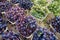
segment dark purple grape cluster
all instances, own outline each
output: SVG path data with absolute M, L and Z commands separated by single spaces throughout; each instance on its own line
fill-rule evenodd
M 11 2 L 15 4 L 18 3 L 19 3 L 19 6 L 25 9 L 29 9 L 30 10 L 33 4 L 31 1 L 32 0 L 11 0 Z
M 34 4 L 30 1 L 32 0 L 20 0 L 20 4 L 19 2 L 20 7 L 24 8 L 25 9 L 29 9 L 30 10 L 33 5 Z
M 16 26 L 18 30 L 23 37 L 27 37 L 31 35 L 36 29 L 37 27 L 36 20 L 31 16 L 27 16 L 24 20 L 20 22 L 20 20 L 17 21 Z
M 5 15 L 7 19 L 13 23 L 17 21 L 19 18 L 20 20 L 20 21 L 24 18 L 25 14 L 25 10 L 23 8 L 19 8 L 21 7 L 14 5 L 16 6 L 12 6 L 8 11 L 6 11 Z
M 4 2 L 0 2 L 0 12 L 3 12 L 9 9 L 12 5 L 10 2 L 6 1 Z
M 33 38 L 32 40 L 56 40 L 56 38 L 53 32 L 47 30 L 47 28 L 40 28 L 34 33 Z
M 6 8 L 5 3 L 1 2 L 0 3 L 0 12 L 2 12 L 6 10 Z
M 3 20 L 2 16 L 1 18 L 0 16 L 0 34 L 4 32 L 4 30 L 6 30 L 7 25 L 7 21 Z
M 14 4 L 10 3 L 12 2 L 6 1 L 5 0 L 6 10 L 9 10 L 12 6 Z
M 2 40 L 20 40 L 19 35 L 18 33 L 14 33 L 13 31 L 7 31 L 3 33 L 2 36 Z
M 51 24 L 56 31 L 60 33 L 60 16 L 58 16 L 56 17 L 51 20 Z

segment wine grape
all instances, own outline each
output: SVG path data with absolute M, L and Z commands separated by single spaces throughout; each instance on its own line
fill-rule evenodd
M 9 9 L 12 5 L 10 2 L 6 1 L 4 2 L 0 2 L 0 12 L 3 12 Z
M 24 8 L 25 9 L 29 9 L 30 10 L 33 5 L 34 4 L 30 1 L 32 0 L 20 0 L 20 4 L 19 2 L 20 7 Z
M 51 20 L 51 24 L 56 31 L 60 33 L 60 16 L 57 16 Z
M 14 33 L 13 31 L 7 31 L 3 33 L 2 36 L 2 40 L 20 40 L 19 35 L 18 33 Z
M 5 15 L 7 19 L 13 23 L 17 21 L 18 19 L 22 20 L 24 18 L 25 14 L 25 10 L 24 9 L 19 7 L 20 6 L 13 6 L 7 11 L 6 11 Z
M 17 21 L 16 26 L 21 35 L 25 36 L 23 37 L 28 37 L 29 36 L 36 30 L 37 26 L 36 21 L 33 17 L 29 16 L 27 16 L 23 21 L 19 22 L 20 20 Z

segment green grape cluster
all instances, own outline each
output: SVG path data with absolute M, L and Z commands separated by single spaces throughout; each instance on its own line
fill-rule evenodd
M 47 15 L 45 14 L 49 12 L 48 11 L 45 6 L 49 3 L 45 0 L 33 0 L 33 4 L 34 4 L 31 10 L 32 15 L 37 18 L 41 19 Z
M 53 12 L 55 16 L 59 15 L 60 13 L 60 3 L 56 1 L 53 1 L 48 7 L 49 11 Z
M 48 10 L 47 9 L 42 7 L 38 5 L 34 6 L 33 6 L 31 10 L 32 15 L 37 18 L 41 19 L 41 18 L 45 17 L 48 12 Z

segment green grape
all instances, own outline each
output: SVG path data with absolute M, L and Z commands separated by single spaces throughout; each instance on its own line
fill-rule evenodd
M 46 16 L 47 13 L 49 13 L 47 9 L 46 8 L 46 7 L 48 3 L 46 0 L 34 0 L 32 1 L 34 4 L 31 10 L 32 15 L 37 18 L 41 19 Z
M 46 6 L 47 3 L 49 3 L 45 0 L 33 0 L 34 4 L 37 4 L 42 6 Z
M 55 1 L 53 1 L 48 7 L 49 11 L 53 12 L 55 16 L 59 15 L 60 11 L 60 6 L 59 2 Z
M 46 15 L 42 12 L 44 11 L 38 10 L 40 11 L 36 10 L 33 10 L 32 15 L 36 17 L 36 18 L 40 18 L 44 16 Z
M 46 16 L 47 13 L 49 13 L 47 9 L 42 7 L 43 6 L 41 6 L 37 4 L 36 5 L 32 7 L 31 12 L 34 17 L 41 19 Z

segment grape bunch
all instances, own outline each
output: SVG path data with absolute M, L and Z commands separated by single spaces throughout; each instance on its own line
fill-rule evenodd
M 47 28 L 40 28 L 34 33 L 33 38 L 32 40 L 56 40 L 56 38 L 53 32 L 47 30 Z
M 21 21 L 25 16 L 25 10 L 23 8 L 19 8 L 21 7 L 14 5 L 16 6 L 12 6 L 8 11 L 6 11 L 5 15 L 8 20 L 13 23 L 16 22 L 19 18 L 20 20 Z
M 32 0 L 20 0 L 20 4 L 19 2 L 20 7 L 24 8 L 25 9 L 29 9 L 30 10 L 33 5 L 34 4 L 30 1 Z
M 57 16 L 60 14 L 60 3 L 59 5 L 60 2 L 54 1 L 48 6 L 48 8 L 51 13 L 52 11 L 54 15 Z
M 60 16 L 57 16 L 51 20 L 51 24 L 56 31 L 60 33 Z
M 33 6 L 30 12 L 32 13 L 30 14 L 39 19 L 43 19 L 46 15 L 47 14 L 49 13 L 47 9 L 42 7 L 42 6 L 36 4 L 36 5 Z
M 0 12 L 3 12 L 9 9 L 12 5 L 10 2 L 6 1 L 4 2 L 0 2 Z
M 2 40 L 20 40 L 19 35 L 18 33 L 14 33 L 13 31 L 8 31 L 8 30 L 2 34 Z
M 0 33 L 1 35 L 4 31 L 5 30 L 6 30 L 7 25 L 7 21 L 3 20 L 3 19 L 0 14 Z
M 6 9 L 5 3 L 1 2 L 0 3 L 0 12 L 7 10 Z
M 12 0 L 10 1 L 14 4 L 19 3 L 19 6 L 25 9 L 29 9 L 30 10 L 33 4 L 31 1 L 32 0 Z
M 23 37 L 28 37 L 35 31 L 37 27 L 36 20 L 31 16 L 27 16 L 24 20 L 20 22 L 20 20 L 17 21 L 16 25 L 17 29 Z

